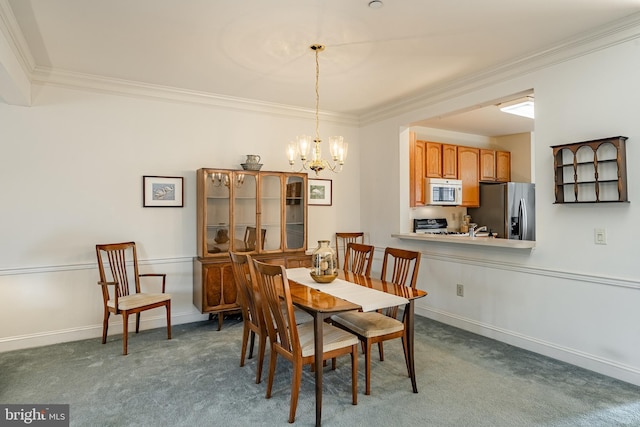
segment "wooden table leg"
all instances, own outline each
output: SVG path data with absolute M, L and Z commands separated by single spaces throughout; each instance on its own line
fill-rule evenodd
M 315 382 L 316 404 L 316 425 L 317 427 L 321 426 L 322 394 L 323 388 L 323 330 L 324 316 L 320 313 L 315 313 L 314 320 L 314 334 L 315 368 Z
M 416 375 L 414 359 L 414 305 L 412 299 L 406 307 L 405 320 L 405 324 L 407 339 L 408 366 L 413 390 L 414 393 L 418 393 L 416 378 Z

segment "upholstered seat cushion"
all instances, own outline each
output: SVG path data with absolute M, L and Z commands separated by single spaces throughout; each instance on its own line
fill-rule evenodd
M 358 344 L 359 342 L 358 338 L 354 335 L 331 325 L 325 323 L 323 326 L 323 353 L 325 353 L 333 350 Z M 311 356 L 315 354 L 314 339 L 314 326 L 313 322 L 307 322 L 298 326 L 298 333 L 303 357 Z
M 118 310 L 128 310 L 165 301 L 171 299 L 171 294 L 163 293 L 140 293 L 119 297 L 118 300 Z M 115 299 L 112 299 L 107 302 L 108 306 L 113 308 L 115 305 Z
M 367 338 L 384 335 L 404 330 L 404 324 L 398 320 L 377 312 L 348 312 L 331 316 L 332 321 L 341 325 L 359 335 Z

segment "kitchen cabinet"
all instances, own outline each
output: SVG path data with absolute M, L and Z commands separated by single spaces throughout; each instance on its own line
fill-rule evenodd
M 494 150 L 480 149 L 480 181 L 496 181 L 496 176 L 495 163 L 496 153 Z
M 475 207 L 479 206 L 479 177 L 480 155 L 480 149 L 472 147 L 457 146 L 457 157 L 458 177 L 462 182 L 462 206 L 467 207 Z
M 568 144 L 552 146 L 554 159 L 555 179 L 555 203 L 592 203 L 615 202 L 627 202 L 626 145 L 627 137 L 621 136 L 613 137 Z
M 426 159 L 426 177 L 433 178 L 457 179 L 457 147 L 456 145 L 425 141 Z
M 511 181 L 510 167 L 511 161 L 511 153 L 507 151 L 496 151 L 496 157 L 495 161 L 496 165 L 496 181 L 501 182 L 507 182 Z
M 426 145 L 425 141 L 418 141 L 414 132 L 410 132 L 410 153 L 409 157 L 410 169 L 410 207 L 423 206 L 425 203 L 425 188 L 424 190 L 426 172 L 425 168 L 426 162 Z
M 425 185 L 425 178 L 459 179 L 463 181 L 463 206 L 470 207 L 475 207 L 479 205 L 479 182 L 483 181 L 496 182 L 507 182 L 511 181 L 510 164 L 510 152 L 506 151 L 482 149 L 428 141 L 417 140 L 415 133 L 410 132 L 410 207 L 424 206 L 426 202 Z
M 193 303 L 203 314 L 217 315 L 220 329 L 224 314 L 240 311 L 236 300 L 237 294 L 229 256 L 229 251 L 246 252 L 258 259 L 285 265 L 289 264 L 300 265 L 306 262 L 307 232 L 307 175 L 300 173 L 268 172 L 202 168 L 197 171 L 196 179 L 197 195 L 197 257 L 194 262 Z
M 426 152 L 426 177 L 433 178 L 442 178 L 442 144 L 434 142 L 425 142 Z
M 480 182 L 506 182 L 510 181 L 510 152 L 494 150 L 480 149 Z
M 457 146 L 450 144 L 442 144 L 442 178 L 449 179 L 457 179 L 458 173 L 457 150 Z

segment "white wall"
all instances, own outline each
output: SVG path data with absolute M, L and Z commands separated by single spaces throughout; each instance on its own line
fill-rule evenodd
M 640 69 L 639 28 L 628 40 L 549 67 L 531 71 L 527 74 L 492 82 L 441 102 L 434 101 L 421 109 L 362 127 L 361 138 L 371 148 L 362 152 L 362 163 L 372 167 L 362 170 L 362 224 L 365 229 L 374 230 L 377 252 L 390 245 L 421 250 L 423 255 L 419 285 L 430 294 L 417 302 L 417 313 L 545 354 L 640 385 L 640 274 L 637 265 L 637 249 L 640 233 L 637 220 L 640 216 L 639 164 L 640 160 L 640 122 L 637 117 L 640 110 L 640 85 L 636 70 Z M 537 228 L 537 247 L 531 251 L 409 241 L 389 237 L 400 230 L 408 211 L 408 197 L 396 197 L 407 183 L 408 169 L 406 125 L 420 120 L 434 117 L 530 88 L 536 91 L 535 165 Z M 551 145 L 588 140 L 618 135 L 629 136 L 627 154 L 630 204 L 554 205 L 553 162 Z M 594 245 L 594 228 L 606 228 L 608 245 Z M 385 170 L 385 178 L 370 184 L 372 170 Z M 465 297 L 456 297 L 457 283 L 465 284 Z M 402 154 L 399 168 L 394 162 Z
M 287 143 L 298 134 L 311 132 L 314 127 L 313 114 L 307 119 L 192 104 L 97 93 L 35 84 L 33 105 L 27 108 L 0 103 L 0 181 L 3 185 L 0 221 L 0 351 L 101 335 L 102 310 L 94 244 L 133 240 L 137 242 L 143 271 L 168 273 L 168 292 L 173 294 L 172 316 L 174 324 L 205 318 L 192 306 L 192 259 L 196 254 L 196 213 L 195 172 L 199 167 L 239 168 L 248 153 L 261 154 L 265 170 L 291 170 L 284 155 Z M 342 134 L 350 144 L 347 162 L 341 175 L 323 174 L 322 178 L 333 179 L 333 207 L 309 207 L 309 247 L 314 248 L 318 239 L 332 239 L 335 231 L 359 229 L 359 147 L 356 127 L 322 121 L 321 134 Z M 142 208 L 142 179 L 143 175 L 181 176 L 185 178 L 185 208 Z M 163 311 L 159 309 L 142 316 L 144 328 L 163 325 Z M 112 317 L 111 334 L 119 333 L 120 317 Z M 351 214 L 339 216 L 338 207 Z
M 495 138 L 496 148 L 502 150 L 511 152 L 511 181 L 518 182 L 535 182 L 534 176 L 531 169 L 535 167 L 534 157 L 535 157 L 533 138 L 532 133 L 522 133 L 518 134 L 506 135 Z

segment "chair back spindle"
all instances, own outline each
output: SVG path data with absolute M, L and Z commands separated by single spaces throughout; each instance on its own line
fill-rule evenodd
M 359 275 L 369 276 L 371 271 L 374 250 L 374 246 L 361 244 L 351 242 L 353 243 L 348 243 L 345 253 L 345 257 L 343 265 L 343 270 Z

